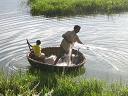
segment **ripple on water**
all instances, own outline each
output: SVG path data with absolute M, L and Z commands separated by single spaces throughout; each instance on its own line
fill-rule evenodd
M 11 72 L 10 71 L 14 72 L 19 71 L 23 71 L 21 72 L 28 70 L 30 65 L 28 62 L 27 57 L 26 59 L 26 54 L 21 54 L 19 55 L 14 57 L 10 59 L 10 60 L 5 66 L 7 70 L 7 71 Z
M 122 16 L 121 18 L 116 16 L 114 17 L 114 21 L 110 20 L 105 16 L 104 15 L 94 16 L 72 17 L 67 18 L 67 17 L 61 19 L 53 18 L 46 18 L 38 16 L 33 17 L 29 15 L 15 12 L 8 12 L 10 13 L 6 13 L 0 14 L 0 61 L 1 65 L 6 65 L 6 69 L 12 70 L 13 71 L 22 70 L 26 70 L 26 67 L 30 65 L 29 64 L 25 56 L 28 50 L 28 47 L 26 43 L 26 39 L 29 39 L 30 43 L 34 44 L 37 39 L 40 39 L 42 41 L 42 45 L 43 47 L 54 46 L 59 46 L 60 43 L 62 39 L 61 35 L 65 32 L 69 30 L 72 30 L 74 25 L 78 24 L 82 27 L 81 32 L 78 34 L 83 42 L 84 43 L 90 48 L 89 50 L 84 46 L 78 46 L 82 49 L 79 50 L 86 55 L 87 61 L 86 66 L 88 75 L 89 74 L 93 74 L 92 77 L 97 77 L 99 76 L 94 73 L 98 70 L 104 74 L 104 72 L 111 72 L 109 73 L 115 72 L 116 74 L 120 73 L 120 71 L 127 73 L 128 65 L 127 63 L 128 59 L 128 49 L 127 51 L 128 45 L 127 40 L 128 40 L 127 36 L 128 28 L 124 29 L 126 26 L 128 22 L 123 22 L 127 19 L 123 19 L 124 17 L 127 18 L 126 16 Z M 122 23 L 117 23 L 119 21 Z M 115 76 L 111 74 L 112 76 L 109 77 Z M 123 72 L 121 75 L 123 76 Z M 103 75 L 101 77 L 105 78 L 103 76 Z

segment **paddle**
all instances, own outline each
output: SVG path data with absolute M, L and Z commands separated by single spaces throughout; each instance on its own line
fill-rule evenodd
M 32 47 L 29 42 L 27 38 L 26 40 L 30 51 L 31 51 L 31 47 Z

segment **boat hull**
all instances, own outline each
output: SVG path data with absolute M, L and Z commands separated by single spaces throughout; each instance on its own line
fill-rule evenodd
M 74 66 L 62 66 L 50 64 L 41 62 L 32 58 L 31 53 L 31 52 L 27 54 L 27 58 L 29 62 L 33 68 L 37 68 L 42 70 L 55 71 L 71 71 L 78 70 L 84 65 L 86 60 L 84 56 L 81 52 L 78 51 L 73 49 L 72 54 L 78 55 L 78 63 L 73 65 Z M 60 49 L 60 47 L 46 47 L 48 48 L 43 48 L 42 51 L 45 55 L 47 57 L 49 57 L 51 55 L 57 55 L 55 56 L 59 55 Z

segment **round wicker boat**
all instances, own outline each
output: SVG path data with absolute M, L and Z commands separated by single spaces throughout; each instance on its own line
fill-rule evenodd
M 69 65 L 65 66 L 61 66 L 50 64 L 45 62 L 45 63 L 39 61 L 34 58 L 33 57 L 31 54 L 31 53 L 30 51 L 27 55 L 27 58 L 32 67 L 41 69 L 42 70 L 50 70 L 54 71 L 52 70 L 59 71 L 66 71 L 77 70 L 81 68 L 85 63 L 85 59 L 84 55 L 80 52 L 76 50 L 73 49 L 72 54 L 77 55 L 77 63 L 72 66 L 67 66 Z M 43 48 L 42 52 L 44 53 L 46 57 L 48 57 L 52 55 L 54 55 L 58 56 L 60 51 L 60 47 L 45 47 L 47 48 Z

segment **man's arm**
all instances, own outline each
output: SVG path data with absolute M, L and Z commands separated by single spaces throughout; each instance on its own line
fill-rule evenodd
M 78 43 L 83 44 L 77 35 L 76 36 L 76 40 Z
M 64 33 L 62 36 L 65 40 L 66 38 L 65 34 Z

